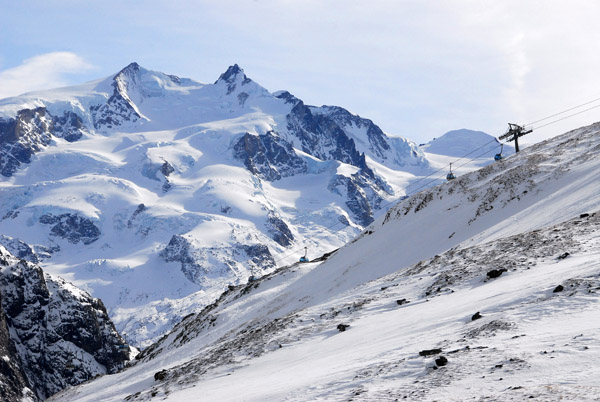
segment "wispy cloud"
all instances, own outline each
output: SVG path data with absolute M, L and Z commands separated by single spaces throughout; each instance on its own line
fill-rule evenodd
M 52 52 L 43 54 L 24 60 L 22 64 L 15 67 L 0 71 L 0 98 L 18 95 L 29 91 L 53 88 L 63 86 L 68 84 L 66 77 L 70 74 L 82 73 L 90 70 L 92 66 L 79 56 L 71 52 Z

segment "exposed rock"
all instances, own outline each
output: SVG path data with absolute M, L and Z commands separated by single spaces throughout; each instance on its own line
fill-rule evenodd
M 567 252 L 566 252 L 562 254 L 557 257 L 558 260 L 561 260 L 566 258 L 571 254 Z
M 86 131 L 82 119 L 76 114 L 70 111 L 65 111 L 62 116 L 53 116 L 43 107 L 38 107 L 34 109 L 25 109 L 19 110 L 14 118 L 0 118 L 0 174 L 9 178 L 22 164 L 30 163 L 32 156 L 50 144 L 53 136 L 65 139 L 70 142 L 78 140 Z
M 6 316 L 2 307 L 2 293 L 0 290 L 0 395 L 2 395 L 2 400 L 8 402 L 19 402 L 28 399 L 34 400 L 38 399 L 31 390 L 27 379 L 20 366 L 21 365 L 19 356 L 10 335 Z
M 501 273 L 507 272 L 507 270 L 503 268 L 501 269 L 493 269 L 487 272 L 487 277 L 491 279 L 497 278 L 503 274 Z
M 347 127 L 351 126 L 357 128 L 366 128 L 366 131 L 369 143 L 369 149 L 373 155 L 382 159 L 387 159 L 391 148 L 386 136 L 381 129 L 370 120 L 362 118 L 349 112 L 348 110 L 337 106 L 322 106 L 318 110 L 327 116 L 341 127 Z
M 129 347 L 122 348 L 125 343 L 116 331 L 101 301 L 92 297 L 61 279 L 52 277 L 44 273 L 37 265 L 15 258 L 0 246 L 0 264 L 4 266 L 0 274 L 0 293 L 2 297 L 1 304 L 7 319 L 11 342 L 17 351 L 20 368 L 38 397 L 43 399 L 70 385 L 76 385 L 98 374 L 113 373 L 122 368 L 129 355 Z
M 477 312 L 471 317 L 471 321 L 474 321 L 479 319 L 483 317 L 480 313 L 481 312 Z
M 128 219 L 127 226 L 128 228 L 132 228 L 133 227 L 133 223 L 137 217 L 137 216 L 143 212 L 147 209 L 145 205 L 142 203 L 138 205 L 136 209 L 133 213 L 129 220 Z
M 290 104 L 295 105 L 299 102 L 301 102 L 301 100 L 296 97 L 289 92 L 287 91 L 281 91 L 274 94 L 277 98 L 282 99 L 284 100 L 286 104 Z
M 396 303 L 399 305 L 403 305 L 411 302 L 404 298 L 402 299 L 396 300 Z
M 180 262 L 182 271 L 188 280 L 201 286 L 206 285 L 214 277 L 238 280 L 236 273 L 241 271 L 261 273 L 275 268 L 275 262 L 267 246 L 263 244 L 248 244 L 234 243 L 230 245 L 207 247 L 196 246 L 191 238 L 181 235 L 173 235 L 169 243 L 160 254 L 163 259 L 168 262 Z
M 242 69 L 236 64 L 232 65 L 224 73 L 220 75 L 219 79 L 214 83 L 224 82 L 227 86 L 227 95 L 228 95 L 235 91 L 237 85 L 238 77 L 241 73 L 241 85 L 245 85 L 253 81 L 244 74 Z
M 160 370 L 154 374 L 154 380 L 157 381 L 162 381 L 165 379 L 166 379 L 168 373 L 167 370 Z
M 54 225 L 51 229 L 50 234 L 57 237 L 63 238 L 71 243 L 76 244 L 81 241 L 85 245 L 91 244 L 99 238 L 101 234 L 100 230 L 95 225 L 91 219 L 82 217 L 75 214 L 66 213 L 60 215 L 44 214 L 39 218 L 39 222 L 43 224 Z
M 428 356 L 439 354 L 442 352 L 442 349 L 436 348 L 435 349 L 425 350 L 423 350 L 419 352 L 419 356 L 427 357 Z
M 441 356 L 439 358 L 435 359 L 435 362 L 437 367 L 441 367 L 447 365 L 448 361 L 447 357 Z
M 129 96 L 128 90 L 137 84 L 137 75 L 139 74 L 140 68 L 137 63 L 132 63 L 118 73 L 114 76 L 112 85 L 113 89 L 113 93 L 106 103 L 91 106 L 90 110 L 95 129 L 113 129 L 123 125 L 126 122 L 134 123 L 143 118 Z
M 303 151 L 322 160 L 337 160 L 358 167 L 363 170 L 367 176 L 374 177 L 374 172 L 367 166 L 364 153 L 360 154 L 357 150 L 353 139 L 349 138 L 336 122 L 335 120 L 326 115 L 320 114 L 313 114 L 310 107 L 304 105 L 303 101 L 299 101 L 292 109 L 290 113 L 286 117 L 288 131 L 299 140 Z
M 339 332 L 343 332 L 347 330 L 350 326 L 350 325 L 340 323 L 342 324 L 338 324 L 336 328 L 337 328 Z
M 80 139 L 87 130 L 84 125 L 83 121 L 80 116 L 73 112 L 69 111 L 65 111 L 63 115 L 53 118 L 53 124 L 51 128 L 51 131 L 54 136 L 65 139 L 69 142 L 74 142 Z
M 243 161 L 247 169 L 254 174 L 266 180 L 273 181 L 286 177 L 302 173 L 306 173 L 308 169 L 307 164 L 303 159 L 297 156 L 291 144 L 280 138 L 275 132 L 271 131 L 263 135 L 255 135 L 247 133 L 239 139 L 233 148 L 235 157 Z
M 337 175 L 332 179 L 328 186 L 329 190 L 347 199 L 346 204 L 360 225 L 366 226 L 373 222 L 373 211 L 378 209 L 383 201 L 383 199 L 378 192 L 382 190 L 381 186 L 376 182 L 365 176 L 360 171 L 350 176 Z
M 565 289 L 564 288 L 562 285 L 558 285 L 558 287 L 557 285 L 553 291 L 553 293 L 556 293 L 561 292 Z
M 516 328 L 516 325 L 513 323 L 501 320 L 492 320 L 476 328 L 470 329 L 465 335 L 466 338 L 473 338 L 481 336 L 491 337 L 495 336 L 498 331 L 506 331 L 511 330 Z
M 267 226 L 268 230 L 272 237 L 276 242 L 282 246 L 286 247 L 292 244 L 294 237 L 286 223 L 279 217 L 273 212 L 270 212 L 268 218 L 268 222 Z
M 174 168 L 169 162 L 165 161 L 164 162 L 162 165 L 160 170 L 162 174 L 166 177 L 167 177 L 176 170 Z

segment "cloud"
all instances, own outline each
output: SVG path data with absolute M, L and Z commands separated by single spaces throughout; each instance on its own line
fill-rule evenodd
M 79 56 L 70 52 L 52 52 L 33 57 L 25 60 L 21 65 L 1 71 L 0 72 L 0 98 L 19 95 L 29 91 L 54 88 L 67 85 L 66 75 L 81 73 L 91 70 L 92 66 Z

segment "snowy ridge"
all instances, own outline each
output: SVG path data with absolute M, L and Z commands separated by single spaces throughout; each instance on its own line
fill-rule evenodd
M 319 261 L 285 267 L 256 281 L 229 288 L 215 303 L 185 318 L 173 331 L 140 355 L 137 363 L 125 371 L 55 396 L 69 400 L 147 400 L 167 397 L 173 400 L 236 400 L 242 394 L 246 400 L 460 400 L 478 398 L 506 401 L 532 398 L 592 401 L 596 398 L 600 332 L 595 324 L 600 290 L 600 195 L 595 177 L 599 169 L 599 124 L 579 129 L 530 148 L 506 160 L 404 200 L 368 228 L 355 241 Z
M 310 258 L 346 243 L 372 221 L 377 208 L 401 197 L 410 181 L 431 171 L 428 162 L 412 141 L 389 137 L 371 121 L 334 106 L 312 107 L 284 91 L 273 94 L 246 76 L 240 66 L 232 65 L 211 85 L 143 68 L 134 62 L 113 76 L 74 87 L 31 93 L 0 101 L 0 235 L 0 242 L 26 257 L 41 262 L 48 272 L 63 277 L 103 300 L 118 329 L 133 345 L 147 346 L 189 312 L 202 308 L 227 286 L 243 283 L 251 276 L 260 276 L 300 258 L 289 251 L 309 246 Z M 326 235 L 334 224 L 344 228 L 330 236 Z M 27 249 L 42 251 L 43 261 Z M 315 232 L 327 239 L 312 239 Z

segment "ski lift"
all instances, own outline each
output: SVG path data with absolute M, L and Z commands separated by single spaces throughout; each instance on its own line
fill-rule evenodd
M 455 179 L 456 177 L 453 173 L 451 169 L 452 162 L 451 164 L 450 162 L 450 170 L 446 177 L 447 180 L 449 181 Z
M 309 259 L 307 257 L 307 247 L 304 247 L 305 252 L 304 256 L 301 257 L 299 261 L 299 262 L 304 263 L 310 262 L 309 261 Z
M 500 153 L 498 153 L 494 156 L 494 160 L 497 161 L 499 161 L 503 159 L 502 151 L 503 149 L 503 144 L 501 144 L 501 148 Z

